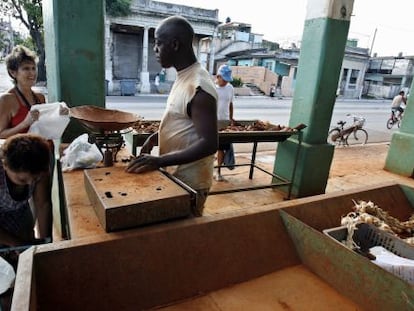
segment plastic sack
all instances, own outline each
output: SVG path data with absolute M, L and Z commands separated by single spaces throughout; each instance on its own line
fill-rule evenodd
M 62 109 L 66 109 L 68 113 L 69 110 L 65 102 L 56 102 L 55 103 L 51 103 L 35 105 L 32 106 L 31 110 L 39 110 L 39 119 L 33 123 L 30 127 L 28 132 L 31 133 L 37 134 L 44 137 L 44 138 L 53 140 L 56 139 L 60 139 L 70 120 L 69 113 L 61 114 Z
M 79 168 L 94 168 L 103 158 L 102 154 L 96 145 L 88 142 L 88 134 L 85 133 L 76 138 L 63 152 L 63 155 L 61 159 L 62 169 L 63 172 L 73 170 Z
M 14 286 L 15 276 L 15 272 L 11 264 L 9 264 L 6 260 L 1 257 L 0 258 L 0 294 L 1 294 L 5 292 L 10 288 Z

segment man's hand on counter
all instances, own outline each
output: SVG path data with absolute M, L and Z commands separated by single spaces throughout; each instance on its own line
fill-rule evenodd
M 147 154 L 142 154 L 137 157 L 131 160 L 126 169 L 127 172 L 132 173 L 142 173 L 156 170 L 160 168 L 159 162 L 160 158 L 158 156 L 154 156 Z

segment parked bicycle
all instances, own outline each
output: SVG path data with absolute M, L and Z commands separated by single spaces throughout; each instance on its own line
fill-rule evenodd
M 366 121 L 366 119 L 360 116 L 348 114 L 347 116 L 353 118 L 353 124 L 345 128 L 346 121 L 341 120 L 337 122 L 337 126 L 330 130 L 328 134 L 328 143 L 337 146 L 344 145 L 342 146 L 359 145 L 365 145 L 368 140 L 368 133 L 363 127 Z
M 396 113 L 398 112 L 394 109 L 391 109 L 391 113 L 390 117 L 387 121 L 386 125 L 387 129 L 390 129 L 396 124 L 398 128 L 400 128 L 403 115 L 403 113 Z

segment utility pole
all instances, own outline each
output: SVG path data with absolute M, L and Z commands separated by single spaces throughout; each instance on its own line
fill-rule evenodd
M 372 54 L 375 40 L 377 31 L 377 28 L 375 28 L 373 39 L 371 45 L 370 52 L 369 54 L 371 58 L 372 56 Z

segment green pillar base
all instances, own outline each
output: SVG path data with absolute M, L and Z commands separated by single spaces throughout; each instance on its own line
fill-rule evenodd
M 384 169 L 391 172 L 404 176 L 409 177 L 414 177 L 414 134 L 399 132 L 395 132 L 392 136 L 390 147 L 388 152 Z
M 292 186 L 291 195 L 297 198 L 321 194 L 325 193 L 329 173 L 334 151 L 334 146 L 327 144 L 312 145 L 302 142 L 296 168 L 294 179 Z M 279 144 L 277 149 L 276 158 L 274 169 L 275 174 L 284 178 L 291 179 L 294 166 L 295 157 L 299 142 L 293 139 L 288 140 Z M 282 189 L 283 191 L 287 191 L 287 189 Z

